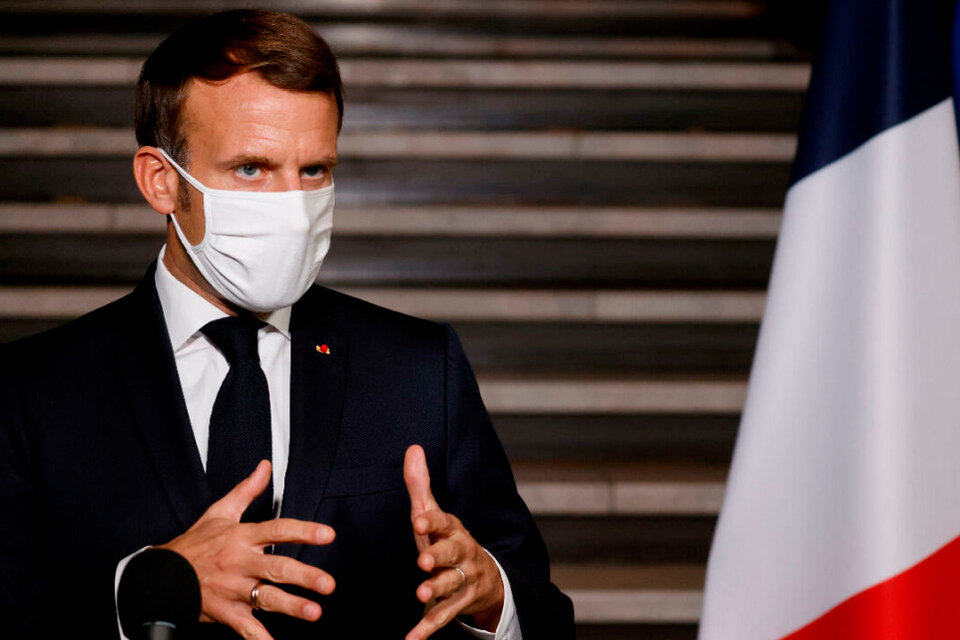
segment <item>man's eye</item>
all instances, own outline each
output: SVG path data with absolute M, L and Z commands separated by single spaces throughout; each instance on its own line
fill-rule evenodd
M 240 166 L 236 168 L 237 173 L 242 177 L 247 178 L 255 178 L 259 176 L 260 169 L 257 165 L 253 164 L 245 164 Z
M 319 166 L 308 167 L 304 169 L 304 174 L 308 177 L 313 178 L 321 176 L 325 172 L 325 167 L 317 165 Z

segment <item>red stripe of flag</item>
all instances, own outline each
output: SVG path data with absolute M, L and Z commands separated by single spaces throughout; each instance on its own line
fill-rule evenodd
M 906 640 L 960 638 L 960 538 L 956 538 L 914 566 L 889 579 L 850 597 L 814 621 L 785 637 L 784 640 L 847 640 L 854 639 L 889 640 Z

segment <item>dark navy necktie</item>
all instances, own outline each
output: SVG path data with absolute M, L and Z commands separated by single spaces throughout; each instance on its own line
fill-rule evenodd
M 201 330 L 225 356 L 230 367 L 215 399 L 210 421 L 206 476 L 217 501 L 253 472 L 260 460 L 271 459 L 271 422 L 268 384 L 259 360 L 257 332 L 265 323 L 250 316 L 244 315 L 224 318 L 208 323 Z M 264 492 L 254 500 L 242 517 L 243 522 L 256 522 L 273 518 L 273 486 L 271 482 Z

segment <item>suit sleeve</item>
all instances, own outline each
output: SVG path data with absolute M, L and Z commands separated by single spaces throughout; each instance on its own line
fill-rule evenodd
M 519 494 L 507 458 L 482 401 L 474 375 L 453 328 L 446 326 L 446 407 L 447 431 L 444 497 L 444 508 L 457 516 L 481 545 L 496 558 L 509 578 L 523 640 L 562 640 L 574 637 L 573 604 L 550 580 L 547 550 L 531 514 Z
M 38 503 L 39 498 L 31 481 L 32 472 L 21 417 L 20 402 L 10 370 L 10 358 L 3 358 L 0 374 L 0 617 L 4 625 L 18 638 L 26 635 L 28 629 L 35 628 L 39 621 L 38 604 L 40 600 L 44 560 L 39 553 L 37 543 L 40 530 Z
M 60 617 L 45 615 L 42 604 L 48 596 L 48 557 L 41 552 L 44 529 L 42 519 L 42 497 L 37 489 L 36 473 L 27 442 L 21 398 L 13 372 L 19 367 L 10 355 L 11 349 L 5 349 L 0 364 L 0 620 L 5 630 L 15 638 L 42 637 L 53 631 L 53 623 Z
M 11 357 L 12 346 L 0 352 L 0 630 L 3 638 L 22 639 L 66 637 L 81 632 L 105 639 L 114 638 L 114 628 L 104 623 L 111 621 L 111 575 L 105 566 L 103 571 L 72 570 L 63 566 L 61 560 L 75 552 L 66 545 L 51 541 L 51 526 L 47 521 L 46 496 L 42 489 L 41 472 L 30 439 L 29 405 L 23 392 L 32 379 L 23 382 L 24 362 Z M 77 481 L 66 477 L 61 482 Z

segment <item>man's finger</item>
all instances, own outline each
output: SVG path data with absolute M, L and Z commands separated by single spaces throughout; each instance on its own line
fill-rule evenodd
M 308 599 L 292 595 L 275 586 L 267 585 L 259 585 L 257 602 L 260 609 L 280 613 L 309 621 L 315 621 L 320 618 L 322 611 L 319 604 Z
M 465 575 L 454 569 L 449 569 L 441 572 L 421 584 L 418 588 L 416 593 L 417 597 L 421 602 L 426 603 L 433 598 L 445 598 L 451 596 L 462 588 L 466 581 Z
M 249 604 L 236 603 L 229 608 L 229 610 L 219 617 L 218 621 L 229 626 L 241 636 L 245 640 L 274 640 L 266 628 L 252 615 Z
M 438 506 L 430 488 L 430 478 L 424 451 L 420 445 L 412 445 L 406 450 L 404 462 L 404 480 L 410 497 L 412 513 L 416 514 L 433 509 L 437 510 Z
M 458 564 L 463 556 L 463 551 L 461 543 L 455 539 L 443 539 L 424 550 L 419 556 L 417 562 L 418 566 L 424 571 L 429 572 L 437 568 L 448 567 L 452 567 Z
M 259 556 L 254 571 L 254 575 L 274 583 L 299 586 L 327 596 L 335 590 L 335 580 L 331 575 L 320 569 L 288 557 L 270 554 Z
M 207 511 L 207 515 L 227 518 L 239 522 L 240 518 L 252 501 L 266 489 L 270 482 L 272 471 L 270 460 L 262 460 L 251 474 L 239 483 L 222 498 L 213 504 Z
M 447 599 L 441 601 L 427 612 L 421 620 L 407 635 L 405 640 L 423 640 L 431 635 L 450 622 L 469 602 L 470 598 L 469 589 L 463 589 Z
M 451 536 L 458 528 L 458 521 L 452 516 L 438 509 L 433 509 L 413 516 L 413 520 L 414 532 L 419 535 L 428 535 Z
M 268 546 L 272 544 L 287 543 L 294 543 L 316 545 L 323 545 L 331 543 L 335 537 L 335 532 L 333 528 L 327 525 L 287 518 L 279 518 L 254 524 L 249 527 L 249 538 L 252 543 L 259 546 Z

